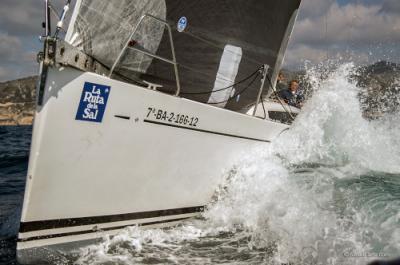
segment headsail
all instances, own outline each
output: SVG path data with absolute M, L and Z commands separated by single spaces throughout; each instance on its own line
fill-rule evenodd
M 161 19 L 166 20 L 166 10 L 165 1 L 161 0 L 142 1 L 138 0 L 133 1 L 131 0 L 77 0 L 68 31 L 66 37 L 66 41 L 79 48 L 105 65 L 111 67 L 127 40 L 134 26 L 138 21 L 142 14 L 151 14 Z M 163 36 L 164 29 L 164 25 L 153 21 L 146 21 L 139 28 L 132 41 L 132 43 L 152 53 L 156 52 Z M 128 52 L 121 62 L 120 68 L 131 73 L 145 73 L 150 65 L 151 58 L 143 54 L 135 52 Z
M 171 25 L 182 90 L 181 96 L 207 103 L 217 103 L 215 98 L 223 98 L 221 105 L 233 110 L 240 110 L 254 103 L 261 83 L 245 79 L 264 64 L 268 64 L 273 71 L 268 74 L 273 79 L 279 69 L 286 46 L 301 0 L 217 0 L 95 0 L 77 0 L 70 26 L 67 33 L 66 40 L 109 67 L 113 64 L 139 19 L 143 14 L 149 14 L 166 21 Z M 150 57 L 137 51 L 128 49 L 116 71 L 132 79 L 141 80 L 161 84 L 166 92 L 172 92 L 176 89 L 174 69 L 170 64 Z M 163 25 L 154 20 L 144 20 L 132 40 L 131 45 L 166 58 L 171 58 L 171 45 L 168 34 Z M 227 86 L 227 92 L 218 91 Z

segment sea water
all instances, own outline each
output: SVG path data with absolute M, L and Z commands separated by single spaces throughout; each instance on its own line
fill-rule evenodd
M 364 264 L 377 259 L 390 259 L 400 256 L 400 113 L 390 113 L 379 119 L 370 121 L 362 117 L 359 96 L 360 89 L 348 79 L 354 68 L 350 64 L 338 68 L 322 80 L 316 72 L 310 71 L 313 94 L 307 101 L 291 129 L 282 134 L 269 146 L 261 145 L 242 157 L 235 167 L 226 170 L 225 181 L 218 189 L 213 199 L 201 218 L 189 221 L 170 229 L 143 229 L 139 227 L 130 227 L 113 237 L 105 237 L 101 243 L 82 248 L 76 257 L 67 257 L 65 261 L 77 264 L 339 264 Z M 5 148 L 1 147 L 0 206 L 2 225 L 0 232 L 0 261 L 13 262 L 15 243 L 16 226 L 23 187 L 23 180 L 27 160 L 29 128 L 2 128 L 7 137 L 2 136 L 1 144 L 8 144 Z
M 0 264 L 16 264 L 15 259 L 16 237 L 18 229 L 19 218 L 21 210 L 23 196 L 25 184 L 25 178 L 27 169 L 29 150 L 31 138 L 31 126 L 24 126 L 20 127 L 12 126 L 0 126 Z

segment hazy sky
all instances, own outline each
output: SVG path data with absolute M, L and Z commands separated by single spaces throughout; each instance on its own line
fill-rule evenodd
M 315 63 L 328 59 L 340 59 L 343 61 L 352 61 L 358 64 L 372 63 L 379 60 L 383 60 L 400 63 L 400 0 L 304 0 L 293 33 L 286 56 L 285 67 L 296 67 L 303 66 L 305 60 Z
M 328 58 L 342 58 L 345 62 L 350 60 L 356 63 L 370 63 L 380 60 L 386 60 L 400 63 L 400 0 L 303 0 L 299 16 L 286 56 L 285 67 L 290 68 L 297 68 L 303 66 L 305 59 L 315 64 Z M 37 70 L 36 53 L 41 47 L 38 37 L 42 32 L 41 25 L 43 4 L 43 0 L 1 0 L 0 5 L 0 81 L 9 80 L 35 74 Z M 59 3 L 65 2 L 60 0 L 53 0 Z

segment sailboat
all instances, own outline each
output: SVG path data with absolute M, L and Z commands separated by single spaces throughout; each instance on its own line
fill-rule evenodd
M 296 18 L 301 0 L 106 0 L 77 0 L 70 15 L 71 1 L 67 1 L 55 27 L 51 19 L 54 8 L 48 0 L 45 3 L 45 33 L 42 39 L 44 48 L 38 55 L 40 70 L 37 88 L 37 100 L 26 185 L 17 244 L 17 259 L 22 264 L 47 263 L 61 253 L 68 252 L 100 240 L 105 235 L 113 236 L 128 226 L 161 227 L 177 225 L 184 220 L 200 215 L 223 180 L 223 173 L 236 163 L 239 154 L 259 145 L 267 145 L 290 126 L 278 117 L 288 115 L 293 116 L 299 111 L 282 103 L 266 100 L 274 91 L 274 86 Z M 69 27 L 63 30 L 68 18 Z

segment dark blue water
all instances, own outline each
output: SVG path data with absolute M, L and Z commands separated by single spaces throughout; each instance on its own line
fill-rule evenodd
M 17 234 L 25 184 L 25 180 L 28 163 L 32 126 L 0 126 L 0 264 L 17 264 L 15 260 L 16 234 Z

